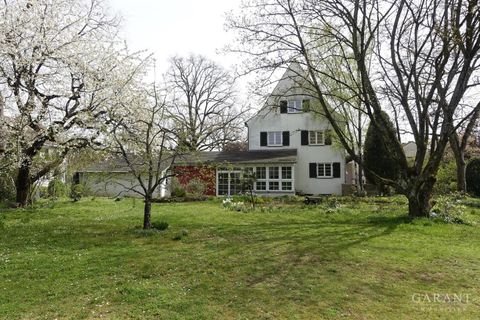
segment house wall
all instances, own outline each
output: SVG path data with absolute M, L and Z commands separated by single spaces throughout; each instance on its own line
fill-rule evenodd
M 330 145 L 301 145 L 301 130 L 320 131 L 330 129 L 330 125 L 326 119 L 310 112 L 288 113 L 281 113 L 279 105 L 281 100 L 297 100 L 310 99 L 307 95 L 303 94 L 304 90 L 297 76 L 301 71 L 295 71 L 287 70 L 267 101 L 265 105 L 258 114 L 247 122 L 249 149 L 254 150 L 297 149 L 297 162 L 295 166 L 295 191 L 307 194 L 342 194 L 342 185 L 345 181 L 345 151 L 334 143 Z M 309 171 L 309 163 L 334 163 L 339 161 L 341 174 L 339 178 L 310 178 Z M 289 146 L 261 146 L 260 133 L 269 131 L 289 131 L 290 137 Z M 318 108 L 318 102 L 310 100 L 310 108 Z
M 301 130 L 315 131 L 328 129 L 329 125 L 326 121 L 315 117 L 309 113 L 283 114 L 272 110 L 270 113 L 251 119 L 248 124 L 249 128 L 249 150 L 297 149 L 297 162 L 295 166 L 295 191 L 308 194 L 342 194 L 342 185 L 345 180 L 345 157 L 342 149 L 332 145 L 318 145 L 313 146 L 305 145 L 301 145 Z M 325 162 L 328 163 L 341 162 L 341 174 L 340 178 L 310 178 L 309 173 L 309 163 Z M 290 131 L 290 141 L 289 146 L 273 147 L 260 146 L 260 132 L 267 131 Z
M 110 197 L 124 196 L 141 198 L 141 195 L 133 190 L 141 191 L 142 190 L 138 183 L 137 179 L 131 173 L 113 173 L 91 172 L 81 172 L 79 182 L 85 186 L 85 192 L 90 195 Z M 164 184 L 160 185 L 154 194 L 154 198 L 160 198 L 168 195 Z

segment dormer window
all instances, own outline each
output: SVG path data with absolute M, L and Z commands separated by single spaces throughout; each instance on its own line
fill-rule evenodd
M 290 113 L 297 113 L 302 111 L 302 105 L 300 100 L 290 100 L 288 101 L 288 105 L 287 112 Z
M 279 104 L 280 109 L 280 113 L 299 113 L 309 109 L 309 100 L 293 99 L 291 100 L 281 100 Z

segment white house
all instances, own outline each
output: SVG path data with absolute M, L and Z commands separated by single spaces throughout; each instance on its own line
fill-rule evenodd
M 240 178 L 243 171 L 248 170 L 255 172 L 255 193 L 262 195 L 305 194 L 342 194 L 342 186 L 345 182 L 345 154 L 343 149 L 332 145 L 332 132 L 326 119 L 308 110 L 316 103 L 299 84 L 301 79 L 297 74 L 302 70 L 294 63 L 285 73 L 271 94 L 263 108 L 253 117 L 246 122 L 248 130 L 248 151 L 234 153 L 228 152 L 206 153 L 200 153 L 183 161 L 179 161 L 178 167 L 189 166 L 189 174 L 179 178 L 182 183 L 186 183 L 195 176 L 191 169 L 201 164 L 206 164 L 212 167 L 211 173 L 216 175 L 210 179 L 210 188 L 215 195 L 229 195 L 241 191 L 240 185 Z

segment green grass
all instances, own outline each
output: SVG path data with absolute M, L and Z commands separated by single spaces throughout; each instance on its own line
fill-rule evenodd
M 164 231 L 142 231 L 142 202 L 129 199 L 117 202 L 107 199 L 85 200 L 75 203 L 67 202 L 45 203 L 35 210 L 14 210 L 0 209 L 0 319 L 11 319 L 322 319 L 476 319 L 480 317 L 480 231 L 477 225 L 451 225 L 423 219 L 411 221 L 405 218 L 406 206 L 401 200 L 375 202 L 367 199 L 359 203 L 343 203 L 338 209 L 328 210 L 324 207 L 304 207 L 299 204 L 274 208 L 266 212 L 242 213 L 223 210 L 219 202 L 160 204 L 153 205 L 153 222 L 168 222 L 169 228 Z M 477 202 L 469 199 L 468 215 L 475 221 L 480 221 L 480 209 Z M 445 296 L 462 295 L 462 302 L 428 302 L 436 293 L 445 301 Z M 411 301 L 414 294 L 421 296 L 423 301 Z

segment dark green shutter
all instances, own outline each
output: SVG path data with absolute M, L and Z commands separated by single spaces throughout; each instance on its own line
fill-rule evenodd
M 260 132 L 260 146 L 267 146 L 267 132 Z
M 332 143 L 332 131 L 330 130 L 325 130 L 324 135 L 325 133 L 325 145 L 331 145 Z
M 304 130 L 302 130 L 301 133 L 301 145 L 308 145 L 308 131 Z
M 302 102 L 302 111 L 305 112 L 309 112 L 310 110 L 310 100 L 308 99 L 304 99 Z
M 280 101 L 280 113 L 287 113 L 287 101 Z
M 288 131 L 283 131 L 282 134 L 282 145 L 284 146 L 288 146 L 290 145 L 289 140 L 290 142 L 290 132 Z
M 341 164 L 339 162 L 335 162 L 334 164 L 333 162 L 333 178 L 340 178 L 341 176 Z
M 317 178 L 317 163 L 309 163 L 309 177 L 312 178 Z

